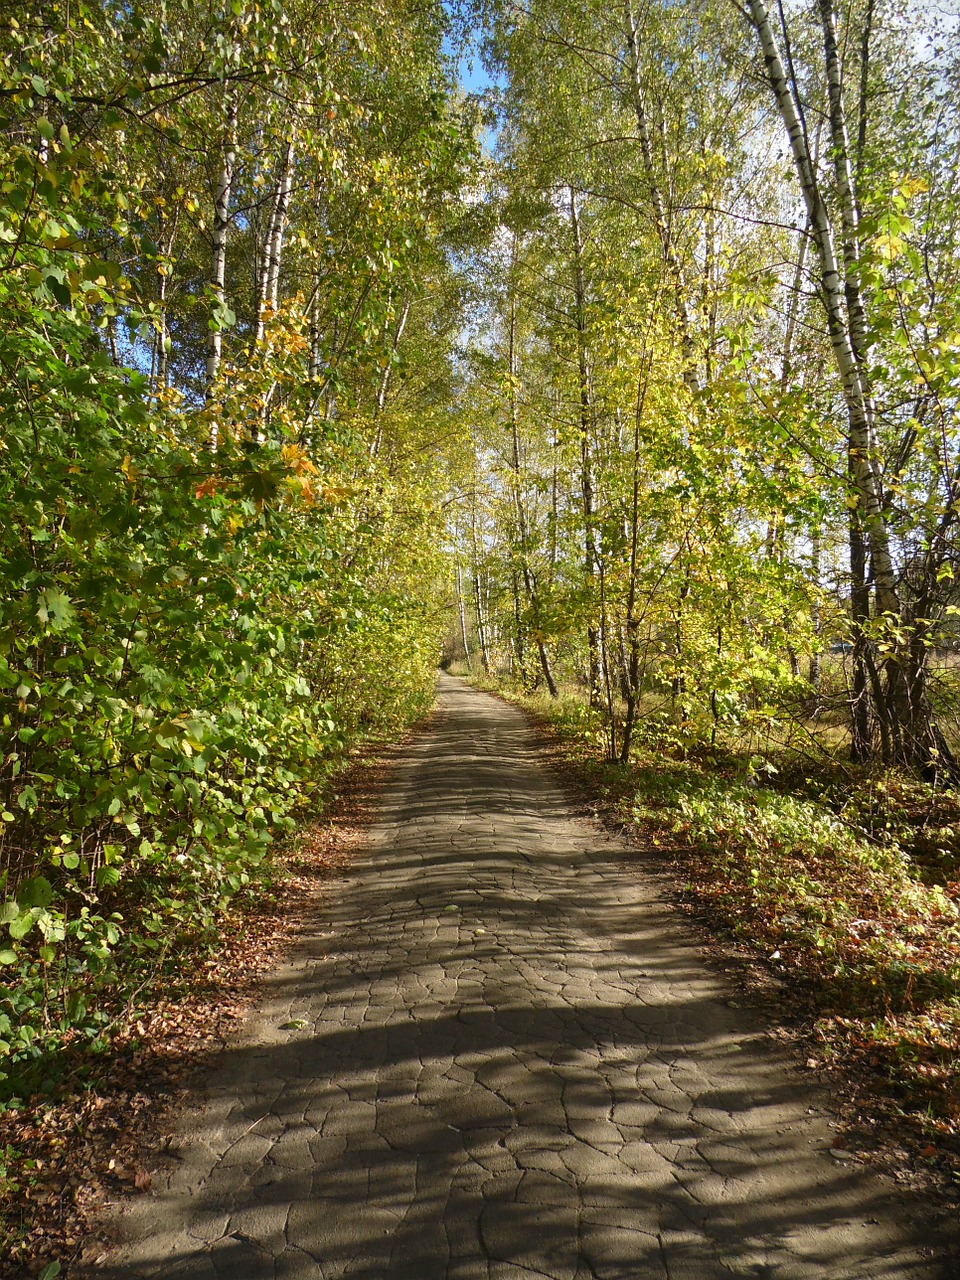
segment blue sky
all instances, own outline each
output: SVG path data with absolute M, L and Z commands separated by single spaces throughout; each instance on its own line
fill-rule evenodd
M 483 66 L 478 53 L 461 55 L 458 64 L 458 76 L 465 89 L 471 93 L 481 93 L 495 84 Z

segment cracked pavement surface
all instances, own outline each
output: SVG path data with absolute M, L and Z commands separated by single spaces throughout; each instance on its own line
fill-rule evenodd
M 129 1204 L 121 1219 L 122 1244 L 101 1269 L 116 1280 L 162 1277 L 199 1280 L 718 1280 L 735 1277 L 805 1280 L 942 1280 L 957 1274 L 950 1245 L 886 1181 L 830 1150 L 833 1135 L 823 1093 L 765 1033 L 763 1015 L 728 1004 L 735 992 L 703 962 L 684 922 L 637 865 L 624 870 L 625 843 L 580 821 L 539 762 L 533 735 L 520 711 L 442 675 L 439 713 L 404 755 L 366 849 L 322 908 L 312 933 L 268 980 L 262 1001 L 219 1061 L 203 1104 L 182 1119 L 176 1157 L 154 1180 L 155 1191 Z

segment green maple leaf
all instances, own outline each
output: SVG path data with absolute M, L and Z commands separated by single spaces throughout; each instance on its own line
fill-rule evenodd
M 58 631 L 64 630 L 75 620 L 76 614 L 69 597 L 63 592 L 54 588 L 47 588 L 41 595 L 37 611 L 37 615 L 41 621 L 53 630 Z

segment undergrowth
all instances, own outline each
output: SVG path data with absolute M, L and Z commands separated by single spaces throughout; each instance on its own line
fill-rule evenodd
M 956 1066 L 960 1052 L 960 910 L 953 858 L 943 851 L 943 833 L 956 801 L 942 794 L 925 808 L 935 819 L 925 838 L 918 817 L 922 785 L 896 775 L 851 779 L 844 790 L 804 776 L 798 789 L 789 789 L 776 767 L 767 776 L 757 759 L 705 751 L 678 758 L 641 740 L 628 767 L 604 761 L 598 754 L 598 723 L 580 698 L 509 693 L 547 724 L 611 815 L 629 828 L 640 846 L 659 849 L 677 861 L 684 897 L 766 961 L 789 987 L 804 991 L 815 1011 L 814 1033 L 824 1062 L 865 1069 L 922 1141 L 960 1138 L 960 1094 Z M 946 1157 L 960 1170 L 955 1147 Z M 923 851 L 940 847 L 939 859 Z

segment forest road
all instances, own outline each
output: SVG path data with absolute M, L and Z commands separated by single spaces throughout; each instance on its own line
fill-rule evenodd
M 826 1100 L 816 1081 L 766 1035 L 761 1013 L 729 1006 L 736 993 L 702 959 L 692 934 L 628 845 L 580 820 L 538 760 L 536 741 L 519 710 L 442 675 L 439 713 L 403 756 L 368 844 L 321 908 L 312 933 L 269 979 L 260 1004 L 222 1055 L 201 1103 L 181 1120 L 178 1156 L 121 1218 L 125 1243 L 100 1270 L 115 1280 L 154 1277 L 224 1280 L 728 1280 L 732 1277 L 808 1280 L 943 1280 L 960 1274 L 958 1258 L 918 1207 L 860 1165 L 834 1153 Z

